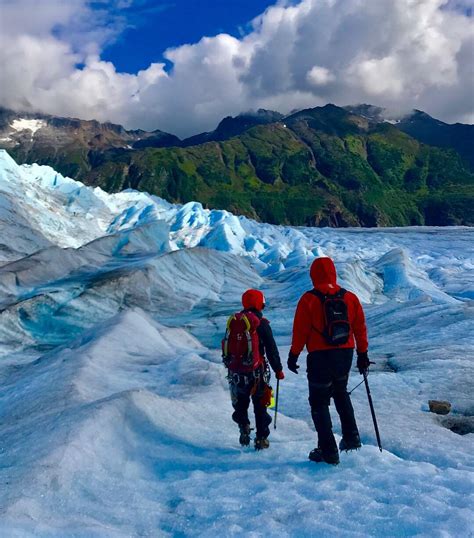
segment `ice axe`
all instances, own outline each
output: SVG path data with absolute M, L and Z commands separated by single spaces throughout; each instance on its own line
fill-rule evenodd
M 365 388 L 366 386 L 367 395 L 373 421 L 377 442 L 380 451 L 382 452 L 382 446 L 375 413 L 372 399 L 368 382 L 367 375 L 367 370 L 365 369 L 361 372 L 364 378 Z
M 275 400 L 275 408 L 274 425 L 274 429 L 276 429 L 277 425 L 277 419 L 278 407 L 279 389 L 279 379 L 277 379 L 276 393 Z

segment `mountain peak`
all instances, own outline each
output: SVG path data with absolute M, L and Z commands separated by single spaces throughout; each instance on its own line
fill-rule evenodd
M 259 108 L 256 112 L 252 110 L 240 113 L 236 116 L 227 116 L 220 122 L 215 130 L 211 132 L 201 133 L 188 138 L 183 141 L 183 146 L 190 146 L 212 141 L 222 141 L 239 135 L 249 129 L 258 125 L 263 125 L 280 121 L 285 117 L 278 112 Z

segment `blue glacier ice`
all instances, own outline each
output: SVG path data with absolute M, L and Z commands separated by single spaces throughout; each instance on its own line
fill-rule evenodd
M 323 229 L 269 225 L 217 210 L 205 210 L 199 202 L 176 206 L 149 194 L 130 191 L 114 194 L 87 187 L 42 165 L 17 165 L 4 150 L 0 155 L 0 537 L 242 536 L 301 537 L 419 536 L 424 537 L 471 536 L 474 532 L 473 390 L 474 338 L 474 229 L 462 228 Z M 316 465 L 306 459 L 316 440 L 308 409 L 306 376 L 289 374 L 280 384 L 280 414 L 269 450 L 259 454 L 239 447 L 237 430 L 230 418 L 231 404 L 219 348 L 227 316 L 239 308 L 241 292 L 252 286 L 264 289 L 268 305 L 267 312 L 283 358 L 288 353 L 293 315 L 298 297 L 311 286 L 308 270 L 314 257 L 327 255 L 335 259 L 341 284 L 359 294 L 367 314 L 371 358 L 376 361 L 369 377 L 384 447 L 382 454 L 377 448 L 367 401 L 362 386 L 352 395 L 363 444 L 361 451 L 342 455 L 339 467 Z M 444 399 L 452 402 L 452 413 L 444 418 L 428 412 L 428 399 Z M 465 436 L 450 430 L 454 423 L 463 425 Z M 360 378 L 354 369 L 349 384 L 355 386 Z

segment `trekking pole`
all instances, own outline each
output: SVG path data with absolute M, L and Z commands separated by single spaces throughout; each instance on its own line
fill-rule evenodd
M 355 389 L 356 389 L 365 382 L 363 381 L 365 380 L 362 381 L 358 384 L 350 391 L 348 393 L 349 396 L 353 393 Z
M 363 380 L 354 387 L 348 393 L 349 396 L 361 385 L 364 383 L 364 380 Z M 377 363 L 370 361 L 369 360 L 369 365 L 374 365 Z
M 367 374 L 367 370 L 363 370 L 363 375 L 366 389 L 370 408 L 372 416 L 377 441 L 379 449 L 382 453 L 382 447 L 376 418 L 372 399 L 368 383 Z
M 277 379 L 277 384 L 275 402 L 275 410 L 274 425 L 274 429 L 276 429 L 277 425 L 277 417 L 278 407 L 279 389 L 279 379 Z

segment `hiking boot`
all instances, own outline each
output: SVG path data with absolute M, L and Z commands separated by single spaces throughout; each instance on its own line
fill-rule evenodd
M 346 452 L 354 450 L 361 448 L 361 443 L 359 434 L 355 434 L 349 437 L 343 437 L 340 442 L 339 445 L 339 449 L 342 451 L 346 451 Z
M 249 446 L 250 442 L 250 435 L 251 429 L 249 424 L 243 424 L 239 425 L 240 434 L 239 441 L 242 446 Z
M 336 465 L 339 464 L 339 455 L 337 450 L 334 452 L 324 453 L 321 449 L 317 447 L 310 452 L 308 456 L 311 461 L 319 463 L 320 462 L 324 462 L 328 464 Z
M 268 439 L 266 438 L 259 438 L 257 437 L 254 442 L 255 450 L 260 450 L 269 448 L 270 444 Z

